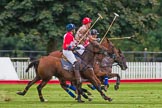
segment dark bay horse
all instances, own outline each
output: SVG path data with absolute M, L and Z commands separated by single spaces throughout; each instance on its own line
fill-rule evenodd
M 116 85 L 114 87 L 115 90 L 118 90 L 119 88 L 120 81 L 120 77 L 119 74 L 115 73 L 112 73 L 112 69 L 113 63 L 117 63 L 117 65 L 119 65 L 122 70 L 126 70 L 127 69 L 126 60 L 125 56 L 124 55 L 120 49 L 116 48 L 110 40 L 107 39 L 109 38 L 104 38 L 104 39 L 101 44 L 101 45 L 105 47 L 109 50 L 109 54 L 108 56 L 103 54 L 97 54 L 95 55 L 94 66 L 93 64 L 94 71 L 96 76 L 99 77 L 101 81 L 102 82 L 103 82 L 103 78 L 102 80 L 101 77 L 105 76 L 107 75 L 109 79 L 116 77 L 117 78 L 116 83 Z M 62 52 L 58 51 L 53 51 L 55 52 L 52 52 L 48 55 L 58 57 L 62 57 Z M 107 89 L 108 88 L 104 88 L 105 92 Z M 109 62 L 104 62 L 107 61 Z
M 65 81 L 74 81 L 76 80 L 73 73 L 65 70 L 62 67 L 61 62 L 61 58 L 50 56 L 44 56 L 39 59 L 39 62 L 37 70 L 36 77 L 30 82 L 28 84 L 24 90 L 23 92 L 19 92 L 16 94 L 23 95 L 24 95 L 28 89 L 29 89 L 32 84 L 40 80 L 42 80 L 42 81 L 37 87 L 38 92 L 40 100 L 41 102 L 45 101 L 42 95 L 41 89 L 42 91 L 42 89 L 52 77 L 52 76 L 56 76 L 59 80 L 62 87 L 64 87 Z M 93 66 L 95 54 L 97 54 L 103 52 L 103 53 L 108 52 L 108 50 L 102 46 L 94 42 L 90 42 L 90 43 L 86 48 L 81 58 L 82 58 L 84 62 L 82 64 L 82 69 L 81 76 L 86 79 L 88 79 L 88 81 L 94 85 L 100 94 L 105 100 L 112 101 L 112 99 L 104 94 L 101 89 L 101 83 L 98 79 L 94 73 L 92 66 L 93 68 Z M 77 98 L 78 102 L 83 102 L 81 99 L 81 94 L 83 94 L 82 90 L 81 89 L 81 83 L 80 85 L 76 85 L 76 87 L 78 91 L 78 96 Z
M 123 54 L 120 49 L 118 49 L 116 50 L 118 55 L 119 55 L 117 59 L 117 57 L 116 54 L 109 56 L 97 55 L 97 56 L 94 63 L 94 71 L 96 75 L 100 80 L 103 84 L 104 77 L 102 76 L 108 76 L 108 79 L 110 79 L 114 77 L 118 78 L 116 80 L 116 85 L 114 87 L 115 90 L 118 90 L 119 88 L 120 82 L 120 78 L 119 74 L 115 73 L 112 73 L 112 67 L 114 63 L 118 63 L 115 65 L 119 65 L 122 70 L 126 70 L 127 69 L 126 60 Z M 107 90 L 107 89 L 109 86 L 109 84 L 106 85 L 102 87 L 105 87 L 103 88 L 106 92 Z M 89 85 L 88 85 L 89 87 L 94 89 L 93 86 Z
M 96 75 L 101 78 L 103 76 L 107 75 L 109 79 L 115 77 L 117 78 L 116 83 L 116 85 L 114 87 L 115 90 L 119 89 L 120 79 L 120 78 L 119 74 L 115 73 L 112 73 L 112 69 L 113 63 L 117 63 L 117 65 L 119 65 L 122 70 L 126 70 L 127 69 L 126 60 L 125 56 L 124 55 L 120 49 L 116 48 L 110 40 L 107 39 L 109 38 L 104 38 L 104 39 L 101 44 L 103 46 L 107 48 L 111 54 L 112 55 L 107 56 L 103 55 L 99 54 L 101 55 L 96 55 L 94 65 L 94 70 Z M 107 88 L 107 86 L 105 89 L 106 92 Z M 104 79 L 100 79 L 102 80 Z M 100 81 L 102 82 L 104 81 Z

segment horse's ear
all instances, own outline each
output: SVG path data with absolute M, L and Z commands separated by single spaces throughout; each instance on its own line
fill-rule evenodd
M 121 53 L 122 53 L 121 49 L 118 48 L 120 54 Z
M 107 38 L 106 39 L 107 43 L 113 46 L 114 46 L 111 41 Z
M 106 37 L 107 42 L 109 42 L 111 41 L 107 38 Z

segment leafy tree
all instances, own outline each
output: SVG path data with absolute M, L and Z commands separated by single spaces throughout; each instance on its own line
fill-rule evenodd
M 21 50 L 19 49 L 30 50 L 47 50 L 47 53 L 57 49 L 61 49 L 62 41 L 63 36 L 66 31 L 65 28 L 66 24 L 70 23 L 74 23 L 77 27 L 81 26 L 81 21 L 85 16 L 92 18 L 93 21 L 95 21 L 97 17 L 97 13 L 99 13 L 105 18 L 98 21 L 94 27 L 99 30 L 101 39 L 105 33 L 108 28 L 114 17 L 114 12 L 118 13 L 121 17 L 117 18 L 109 33 L 108 37 L 116 37 L 129 36 L 136 35 L 137 40 L 143 43 L 138 46 L 130 41 L 114 41 L 115 44 L 124 50 L 142 50 L 144 46 L 142 45 L 147 45 L 152 41 L 153 37 L 149 38 L 147 37 L 147 33 L 156 29 L 158 24 L 158 17 L 155 11 L 153 11 L 155 2 L 158 5 L 160 1 L 154 0 L 96 0 L 38 0 L 1 0 L 0 7 L 0 39 L 1 43 L 0 48 L 3 49 L 16 49 Z M 156 45 L 157 51 L 160 49 Z M 150 50 L 153 50 L 153 47 L 150 47 Z M 146 37 L 148 39 L 147 42 L 145 41 Z

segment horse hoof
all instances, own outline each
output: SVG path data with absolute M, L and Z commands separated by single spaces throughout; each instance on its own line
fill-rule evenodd
M 89 98 L 88 101 L 92 101 L 92 98 Z
M 80 100 L 77 101 L 80 103 L 84 103 L 86 101 Z
M 77 97 L 76 96 L 72 97 L 76 100 Z
M 17 92 L 16 94 L 23 96 L 26 94 L 22 92 Z
M 104 100 L 108 100 L 110 103 L 112 100 L 112 98 L 105 96 L 104 95 Z
M 89 92 L 87 92 L 87 95 L 93 95 Z
M 76 100 L 80 103 L 86 102 L 78 98 L 75 98 L 75 100 Z
M 40 100 L 40 102 L 44 102 L 44 100 Z
M 47 102 L 48 100 L 41 98 L 43 99 L 40 99 L 41 102 Z
M 76 100 L 78 100 L 77 96 L 75 99 Z
M 114 99 L 111 98 L 109 98 L 108 101 L 110 102 Z
M 114 89 L 117 90 L 119 89 L 119 85 L 114 85 Z

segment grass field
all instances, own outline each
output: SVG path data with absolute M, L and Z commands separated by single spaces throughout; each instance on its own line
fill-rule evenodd
M 114 84 L 110 84 L 110 88 L 106 94 L 112 98 L 113 98 L 113 102 L 110 102 L 103 100 L 97 91 L 91 90 L 84 84 L 83 87 L 86 88 L 91 91 L 93 100 L 90 102 L 84 99 L 83 100 L 87 101 L 84 103 L 78 103 L 72 98 L 68 96 L 68 94 L 63 91 L 60 86 L 55 84 L 56 85 L 48 84 L 43 90 L 44 98 L 48 100 L 47 102 L 41 103 L 39 100 L 37 93 L 36 87 L 37 85 L 32 86 L 29 90 L 27 94 L 24 96 L 20 96 L 15 93 L 19 90 L 23 90 L 26 85 L 7 85 L 1 84 L 0 87 L 0 108 L 162 108 L 162 83 L 144 83 L 140 84 L 134 83 L 122 83 L 119 90 L 117 91 L 116 92 L 113 88 Z

